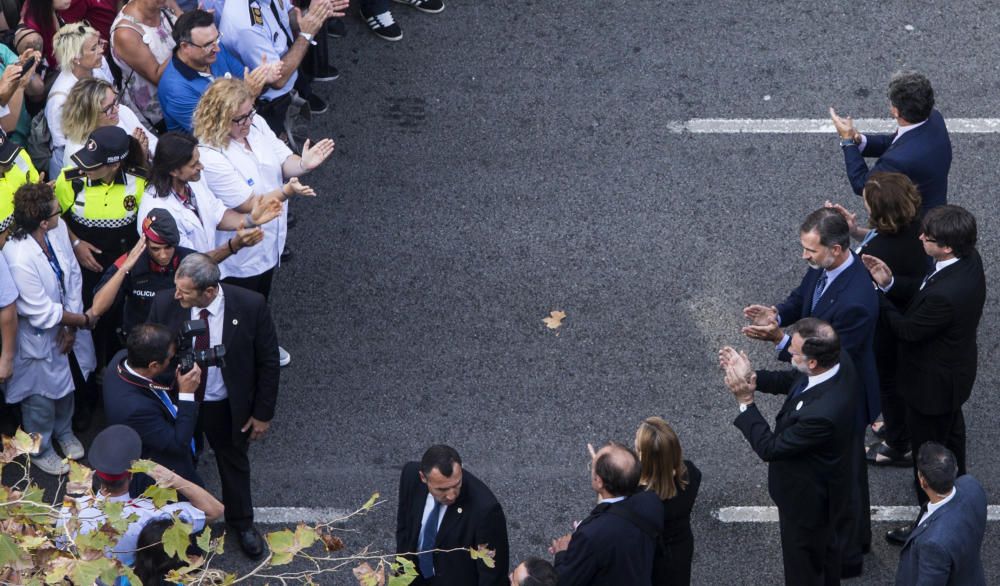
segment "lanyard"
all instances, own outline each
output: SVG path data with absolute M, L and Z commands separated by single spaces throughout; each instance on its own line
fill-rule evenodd
M 50 266 L 56 275 L 60 290 L 60 303 L 65 298 L 66 294 L 64 280 L 64 273 L 52 246 L 47 234 L 45 234 L 44 238 L 47 248 L 43 251 Z
M 863 248 L 873 239 L 878 235 L 877 230 L 875 229 L 871 229 L 857 247 L 855 252 L 860 253 Z
M 294 41 L 290 34 L 286 29 L 282 22 L 277 9 L 275 5 L 275 0 L 271 0 L 269 4 L 272 12 L 275 18 L 277 25 L 285 36 L 289 50 L 294 43 Z

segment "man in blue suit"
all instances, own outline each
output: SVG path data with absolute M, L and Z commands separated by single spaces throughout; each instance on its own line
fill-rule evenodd
M 986 584 L 980 553 L 987 517 L 987 501 L 983 488 L 974 477 L 967 475 L 956 478 L 958 468 L 955 455 L 939 443 L 928 441 L 919 448 L 917 459 L 918 475 L 921 487 L 929 499 L 927 509 L 903 546 L 896 576 L 896 586 L 959 584 L 969 586 L 982 586 Z
M 742 330 L 747 337 L 769 341 L 776 344 L 779 360 L 790 362 L 789 337 L 781 328 L 807 317 L 815 317 L 827 322 L 835 329 L 843 349 L 849 353 L 857 369 L 861 387 L 858 391 L 855 432 L 852 437 L 852 492 L 849 509 L 852 517 L 838 532 L 838 540 L 844 546 L 841 553 L 842 573 L 844 578 L 861 575 L 864 554 L 870 548 L 871 534 L 867 471 L 864 459 L 864 436 L 866 428 L 880 413 L 878 380 L 873 349 L 873 337 L 878 318 L 879 300 L 866 267 L 850 249 L 849 227 L 843 216 L 829 208 L 822 208 L 810 214 L 800 227 L 800 239 L 803 250 L 802 257 L 810 267 L 798 287 L 778 306 L 750 305 L 743 312 L 753 323 Z
M 840 137 L 847 173 L 854 192 L 860 196 L 870 173 L 879 172 L 899 172 L 910 178 L 917 186 L 923 201 L 922 212 L 947 203 L 947 182 L 952 159 L 952 150 L 948 131 L 941 114 L 933 108 L 935 102 L 932 86 L 926 77 L 916 72 L 904 71 L 894 75 L 890 82 L 888 93 L 891 114 L 898 124 L 898 129 L 894 134 L 876 135 L 864 135 L 855 130 L 851 117 L 841 118 L 831 106 L 830 115 Z M 870 170 L 864 157 L 878 157 Z

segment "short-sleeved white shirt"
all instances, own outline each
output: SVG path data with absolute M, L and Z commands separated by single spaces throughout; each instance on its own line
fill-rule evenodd
M 185 206 L 175 193 L 171 192 L 168 197 L 157 197 L 154 186 L 148 186 L 140 204 L 137 217 L 144 219 L 153 208 L 166 209 L 176 221 L 180 238 L 179 245 L 203 253 L 217 248 L 216 237 L 217 227 L 228 208 L 212 194 L 203 179 L 189 184 L 198 213 Z M 137 229 L 142 235 L 142 222 L 138 221 Z
M 229 208 L 237 208 L 253 195 L 263 195 L 280 188 L 285 183 L 281 164 L 294 153 L 274 133 L 260 116 L 255 115 L 248 137 L 250 149 L 236 141 L 230 141 L 226 148 L 222 149 L 200 145 L 200 160 L 204 166 L 203 178 L 212 193 Z M 265 239 L 255 246 L 244 249 L 222 262 L 222 267 L 227 276 L 250 277 L 262 274 L 278 265 L 287 235 L 287 202 L 279 217 L 262 226 Z M 235 232 L 219 230 L 217 234 L 217 245 L 225 243 Z
M 68 70 L 63 70 L 56 78 L 49 92 L 45 108 L 45 114 L 52 141 L 51 145 L 53 149 L 66 145 L 67 140 L 62 128 L 62 119 L 63 107 L 69 93 L 79 79 Z M 102 57 L 102 64 L 101 68 L 93 70 L 93 76 L 113 84 L 113 78 L 106 62 Z M 65 159 L 68 160 L 68 153 Z

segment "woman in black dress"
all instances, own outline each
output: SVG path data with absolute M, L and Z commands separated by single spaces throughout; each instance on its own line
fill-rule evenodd
M 869 216 L 868 227 L 858 226 L 855 216 L 840 205 L 826 204 L 840 212 L 848 222 L 852 237 L 860 242 L 854 250 L 859 255 L 870 255 L 883 260 L 890 268 L 897 283 L 908 281 L 921 281 L 929 269 L 929 260 L 919 239 L 921 198 L 916 186 L 905 175 L 898 173 L 874 173 L 869 176 L 862 193 L 863 203 Z M 902 397 L 896 388 L 897 344 L 892 332 L 880 322 L 875 331 L 874 348 L 879 379 L 883 421 L 882 429 L 876 433 L 883 438 L 869 446 L 866 451 L 867 460 L 874 465 L 910 466 L 909 436 L 904 419 L 905 408 Z M 904 311 L 909 299 L 896 303 L 900 311 Z
M 649 417 L 641 423 L 636 433 L 635 445 L 642 467 L 640 483 L 644 489 L 656 492 L 664 504 L 664 528 L 654 561 L 653 586 L 690 585 L 694 541 L 690 523 L 690 517 L 701 481 L 701 473 L 693 463 L 684 459 L 678 437 L 669 425 L 661 417 Z

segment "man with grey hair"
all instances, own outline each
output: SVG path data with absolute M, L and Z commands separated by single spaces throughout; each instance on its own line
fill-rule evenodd
M 848 176 L 854 192 L 860 196 L 870 174 L 877 172 L 898 172 L 907 176 L 917 185 L 923 201 L 922 212 L 947 203 L 947 185 L 952 157 L 952 149 L 948 131 L 941 114 L 933 108 L 935 104 L 933 88 L 925 75 L 911 71 L 901 71 L 893 76 L 888 87 L 889 111 L 899 128 L 892 134 L 861 134 L 855 127 L 851 117 L 839 117 L 832 107 L 829 111 L 840 140 Z M 870 170 L 864 157 L 879 158 Z
M 177 334 L 186 320 L 204 320 L 208 330 L 194 340 L 194 350 L 213 348 L 221 344 L 225 345 L 225 365 L 202 367 L 202 378 L 196 393 L 197 400 L 202 401 L 199 416 L 199 425 L 215 453 L 221 479 L 226 523 L 236 531 L 241 548 L 251 559 L 258 559 L 264 552 L 263 539 L 254 526 L 250 484 L 249 442 L 264 436 L 274 414 L 279 382 L 278 344 L 274 325 L 264 297 L 258 293 L 219 282 L 220 272 L 217 263 L 204 254 L 197 253 L 186 256 L 175 272 L 175 289 L 157 292 L 148 321 L 165 325 Z
M 968 474 L 956 478 L 958 467 L 955 454 L 937 442 L 929 441 L 921 445 L 916 460 L 920 486 L 929 499 L 927 508 L 910 534 L 902 549 L 896 576 L 896 586 L 915 584 L 959 584 L 977 586 L 986 584 L 980 552 L 987 519 L 987 503 L 985 493 L 980 483 Z

